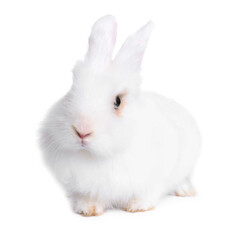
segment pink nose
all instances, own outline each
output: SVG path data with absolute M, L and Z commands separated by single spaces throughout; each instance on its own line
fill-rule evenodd
M 83 132 L 79 132 L 75 127 L 73 127 L 75 131 L 75 132 L 79 138 L 83 139 L 82 140 L 91 135 L 93 133 L 91 132 L 86 132 L 88 131 Z

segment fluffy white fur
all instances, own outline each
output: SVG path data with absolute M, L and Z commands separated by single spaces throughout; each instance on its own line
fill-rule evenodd
M 103 213 L 106 208 L 115 207 L 125 209 L 129 211 L 143 211 L 154 207 L 161 196 L 174 191 L 190 178 L 194 165 L 199 153 L 200 139 L 196 125 L 192 117 L 183 107 L 171 100 L 154 93 L 145 92 L 140 89 L 141 79 L 139 73 L 142 59 L 153 25 L 149 23 L 127 39 L 113 61 L 112 53 L 116 37 L 116 22 L 113 16 L 105 16 L 94 24 L 89 41 L 89 48 L 84 61 L 76 64 L 74 71 L 74 81 L 69 93 L 53 106 L 44 122 L 41 132 L 41 147 L 48 165 L 69 196 L 74 210 L 85 215 L 98 215 Z M 124 105 L 120 115 L 116 114 L 113 105 L 115 99 L 118 94 L 123 94 L 122 101 Z M 73 127 L 82 131 L 92 131 L 92 135 L 86 139 L 86 144 L 82 145 L 81 140 L 76 134 Z

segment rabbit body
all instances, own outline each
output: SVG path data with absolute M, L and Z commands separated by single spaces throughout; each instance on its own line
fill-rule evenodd
M 94 74 L 90 75 L 92 70 L 83 71 L 87 62 L 91 63 L 90 68 L 94 64 L 100 64 L 95 62 L 86 61 L 77 66 L 74 72 L 75 78 L 82 79 L 91 79 L 82 84 L 76 81 L 68 94 L 54 105 L 47 117 L 41 130 L 41 145 L 46 162 L 71 199 L 72 206 L 76 212 L 89 216 L 102 214 L 106 208 L 117 207 L 131 212 L 148 210 L 153 208 L 162 195 L 175 191 L 185 181 L 190 178 L 199 153 L 200 143 L 200 136 L 195 122 L 189 113 L 182 106 L 171 100 L 157 94 L 139 90 L 140 78 L 131 72 L 127 77 L 134 76 L 130 81 L 117 80 L 113 76 L 109 83 L 98 81 Z M 112 82 L 116 82 L 117 88 L 123 89 L 122 105 L 126 104 L 121 111 L 108 109 L 102 104 L 99 112 L 99 102 L 87 105 L 81 108 L 81 103 L 94 101 L 95 96 L 103 101 L 107 96 L 103 92 L 112 92 L 116 87 Z M 95 132 L 83 146 L 77 143 L 82 140 L 76 135 L 79 131 L 73 131 L 72 126 L 82 126 L 83 132 L 87 127 L 92 124 Z M 102 25 L 114 28 L 114 19 L 108 16 L 98 22 Z M 135 35 L 142 38 L 147 38 L 147 26 L 140 31 Z M 89 50 L 90 57 L 97 54 Z M 78 109 L 83 109 L 83 114 L 78 114 Z M 123 58 L 118 61 L 123 65 Z M 97 82 L 97 88 L 92 82 Z M 83 125 L 79 120 L 83 118 Z M 113 116 L 108 119 L 108 114 Z M 98 74 L 103 78 L 104 74 Z M 115 114 L 109 111 L 116 111 Z M 89 90 L 91 85 L 93 90 Z

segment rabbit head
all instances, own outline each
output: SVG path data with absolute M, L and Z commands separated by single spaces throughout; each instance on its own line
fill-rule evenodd
M 130 141 L 136 121 L 135 117 L 138 113 L 139 95 L 141 79 L 139 74 L 143 55 L 153 26 L 151 22 L 148 23 L 127 39 L 113 60 L 112 59 L 112 54 L 116 38 L 117 24 L 113 16 L 106 16 L 101 18 L 93 25 L 89 41 L 89 45 L 87 53 L 83 62 L 77 62 L 73 71 L 73 83 L 71 89 L 63 99 L 56 105 L 48 119 L 45 135 L 49 142 L 58 148 L 70 150 L 80 150 L 94 154 L 106 155 L 124 149 Z

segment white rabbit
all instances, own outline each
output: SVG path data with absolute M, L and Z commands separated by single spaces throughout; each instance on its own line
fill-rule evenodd
M 144 211 L 153 209 L 159 199 L 165 194 L 174 193 L 178 195 L 192 195 L 193 191 L 190 182 L 192 171 L 199 153 L 200 143 L 200 137 L 194 120 L 185 109 L 173 101 L 157 94 L 142 91 L 140 87 L 141 82 L 140 69 L 143 55 L 154 24 L 149 22 L 126 40 L 116 57 L 112 61 L 112 54 L 116 36 L 117 25 L 114 16 L 106 16 L 99 19 L 92 28 L 88 51 L 83 62 L 78 62 L 73 70 L 74 76 L 73 85 L 67 94 L 53 106 L 44 122 L 41 131 L 41 148 L 46 162 L 64 188 L 70 199 L 74 211 L 86 216 L 93 216 L 103 214 L 105 209 L 114 207 L 133 212 Z

